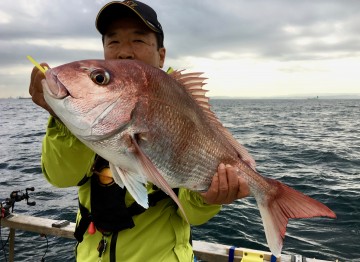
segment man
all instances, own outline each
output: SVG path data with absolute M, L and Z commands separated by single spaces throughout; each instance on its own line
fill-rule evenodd
M 95 261 L 100 258 L 104 261 L 193 261 L 193 253 L 190 241 L 190 226 L 184 219 L 174 202 L 157 188 L 150 184 L 147 186 L 149 197 L 150 206 L 146 211 L 136 204 L 130 194 L 115 184 L 112 179 L 106 175 L 109 171 L 107 162 L 99 157 L 82 143 L 64 126 L 44 100 L 41 85 L 41 81 L 45 76 L 35 67 L 32 73 L 29 91 L 34 102 L 45 109 L 51 114 L 42 148 L 42 166 L 44 175 L 49 182 L 58 187 L 79 186 L 79 211 L 77 218 L 77 226 L 75 234 L 78 240 L 76 248 L 76 257 L 78 261 Z M 107 3 L 99 12 L 96 21 L 96 27 L 102 36 L 105 59 L 136 59 L 158 68 L 162 68 L 165 60 L 166 50 L 163 44 L 164 36 L 162 28 L 153 9 L 138 1 L 115 2 Z M 181 188 L 176 190 L 180 201 L 184 208 L 190 223 L 194 225 L 198 225 L 206 222 L 221 210 L 219 204 L 230 203 L 236 199 L 247 196 L 249 192 L 246 182 L 238 177 L 232 167 L 220 164 L 208 192 L 201 194 Z M 47 63 L 41 65 L 49 67 Z

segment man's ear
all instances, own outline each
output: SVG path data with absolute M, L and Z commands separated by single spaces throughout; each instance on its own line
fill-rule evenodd
M 162 48 L 161 48 L 158 50 L 159 54 L 159 67 L 162 68 L 163 68 L 164 62 L 165 62 L 166 50 L 163 46 Z

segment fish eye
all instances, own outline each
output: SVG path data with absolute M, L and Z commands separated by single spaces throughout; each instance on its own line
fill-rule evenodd
M 98 84 L 99 85 L 105 85 L 109 83 L 110 79 L 110 74 L 106 71 L 102 69 L 95 69 L 90 73 L 90 77 L 94 83 Z

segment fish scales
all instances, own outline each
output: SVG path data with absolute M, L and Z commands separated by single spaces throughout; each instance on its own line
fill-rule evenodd
M 219 162 L 225 162 L 235 164 L 238 159 L 237 153 L 224 138 L 217 128 L 213 127 L 211 123 L 189 94 L 175 82 L 171 81 L 168 85 L 157 86 L 149 91 L 150 92 L 147 104 L 148 119 L 146 120 L 149 132 L 146 136 L 153 138 L 138 143 L 168 181 L 169 185 L 173 187 L 186 187 L 191 189 L 203 191 L 209 187 L 212 177 L 215 173 Z M 168 90 L 174 90 L 179 88 L 179 90 L 170 94 Z M 186 107 L 180 106 L 186 103 Z M 195 113 L 194 108 L 198 110 Z

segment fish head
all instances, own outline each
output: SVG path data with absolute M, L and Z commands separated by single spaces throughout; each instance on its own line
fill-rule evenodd
M 45 74 L 46 78 L 42 82 L 45 100 L 55 113 L 74 135 L 85 140 L 97 140 L 111 135 L 127 125 L 131 120 L 131 114 L 135 107 L 141 94 L 141 90 L 146 83 L 146 78 L 142 69 L 143 64 L 135 61 L 127 60 L 84 60 L 66 64 L 47 70 Z

